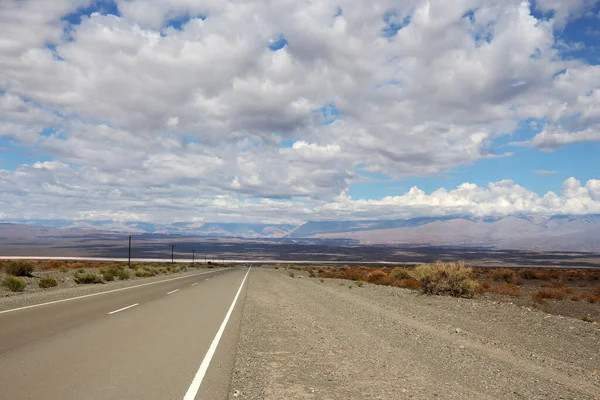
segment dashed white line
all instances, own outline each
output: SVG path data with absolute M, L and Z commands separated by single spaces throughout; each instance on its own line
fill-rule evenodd
M 181 289 L 177 289 L 172 291 L 171 291 L 166 294 L 169 295 L 179 291 Z
M 194 283 L 193 282 L 192 286 L 198 285 L 198 282 Z
M 113 311 L 108 313 L 108 315 L 110 315 L 126 310 L 139 305 L 139 303 L 135 303 L 135 304 L 130 305 L 126 307 L 116 310 Z
M 134 289 L 140 287 L 158 284 L 175 280 L 189 278 L 190 276 L 194 276 L 203 275 L 211 273 L 211 271 L 195 274 L 182 276 L 174 278 L 156 281 L 128 287 L 111 290 L 80 296 L 69 298 L 37 304 L 1 311 L 0 310 L 0 314 L 8 313 L 27 309 L 50 305 L 64 302 L 86 298 L 111 293 L 127 290 Z
M 183 399 L 184 400 L 194 400 L 200 388 L 201 384 L 209 366 L 226 326 L 235 306 L 246 279 L 251 268 L 249 268 L 241 283 L 241 284 L 226 315 L 203 360 L 194 378 Z

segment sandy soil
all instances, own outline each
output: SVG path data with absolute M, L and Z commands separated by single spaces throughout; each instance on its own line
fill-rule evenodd
M 250 272 L 231 387 L 231 399 L 430 399 L 434 398 L 487 399 L 599 399 L 600 393 L 600 329 L 598 325 L 504 302 L 495 302 L 484 299 L 461 299 L 423 296 L 411 290 L 368 284 L 360 288 L 345 280 L 308 278 L 307 273 L 294 271 L 299 278 L 289 278 L 288 271 L 257 268 Z

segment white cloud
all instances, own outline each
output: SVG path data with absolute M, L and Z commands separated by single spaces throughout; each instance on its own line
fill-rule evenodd
M 600 140 L 600 68 L 577 60 L 561 60 L 559 48 L 567 46 L 556 34 L 567 21 L 589 11 L 590 1 L 538 1 L 541 10 L 554 12 L 554 20 L 538 20 L 532 15 L 529 3 L 518 0 L 475 0 L 347 1 L 342 4 L 330 1 L 259 0 L 243 2 L 175 0 L 116 1 L 122 16 L 94 14 L 82 18 L 80 25 L 70 26 L 60 18 L 91 1 L 84 0 L 6 0 L 0 6 L 0 135 L 47 153 L 54 163 L 24 165 L 15 171 L 1 171 L 0 178 L 10 188 L 1 195 L 16 215 L 95 216 L 178 218 L 182 215 L 233 219 L 266 218 L 298 220 L 325 216 L 320 213 L 348 200 L 336 197 L 362 178 L 359 171 L 387 174 L 393 179 L 451 173 L 454 168 L 482 160 L 514 155 L 494 145 L 499 137 L 511 134 L 525 118 L 549 121 L 540 134 L 520 144 L 548 150 L 574 142 Z M 282 35 L 289 44 L 275 53 L 266 47 Z M 167 26 L 170 20 L 190 17 L 181 31 Z M 414 199 L 431 198 L 417 191 L 405 195 Z M 406 24 L 396 33 L 390 22 Z M 458 191 L 480 193 L 467 185 Z
M 539 175 L 556 175 L 557 173 L 557 171 L 553 170 L 549 170 L 539 169 L 541 170 L 536 170 L 535 169 L 534 174 Z

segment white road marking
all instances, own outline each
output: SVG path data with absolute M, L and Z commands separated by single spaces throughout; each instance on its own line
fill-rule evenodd
M 181 279 L 187 278 L 191 276 L 196 276 L 211 273 L 210 271 L 197 274 L 189 275 L 158 281 L 122 288 L 101 292 L 70 298 L 59 300 L 27 306 L 17 308 L 3 311 L 0 311 L 0 314 L 23 310 L 26 309 L 44 306 L 74 300 L 90 297 L 127 290 L 150 285 Z
M 198 282 L 194 283 L 193 282 L 192 286 L 198 285 Z
M 205 375 L 219 343 L 226 326 L 232 313 L 249 272 L 251 268 L 249 268 L 241 283 L 239 288 L 227 313 L 209 348 L 192 382 L 185 395 L 183 400 L 194 400 L 198 392 Z
M 139 303 L 136 303 L 129 306 L 113 311 L 108 313 L 108 315 L 110 315 L 126 310 L 139 305 Z
M 206 278 L 205 281 L 209 280 L 211 278 Z
M 169 295 L 179 291 L 181 289 L 177 289 L 172 291 L 171 291 L 165 294 Z

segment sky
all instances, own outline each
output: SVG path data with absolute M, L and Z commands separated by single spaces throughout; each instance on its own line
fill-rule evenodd
M 110 220 L 124 222 L 227 222 L 300 223 L 310 220 L 386 219 L 444 215 L 492 216 L 521 215 L 599 214 L 600 206 L 600 1 L 587 0 L 462 0 L 332 1 L 280 0 L 232 1 L 210 0 L 3 0 L 0 4 L 0 220 Z

